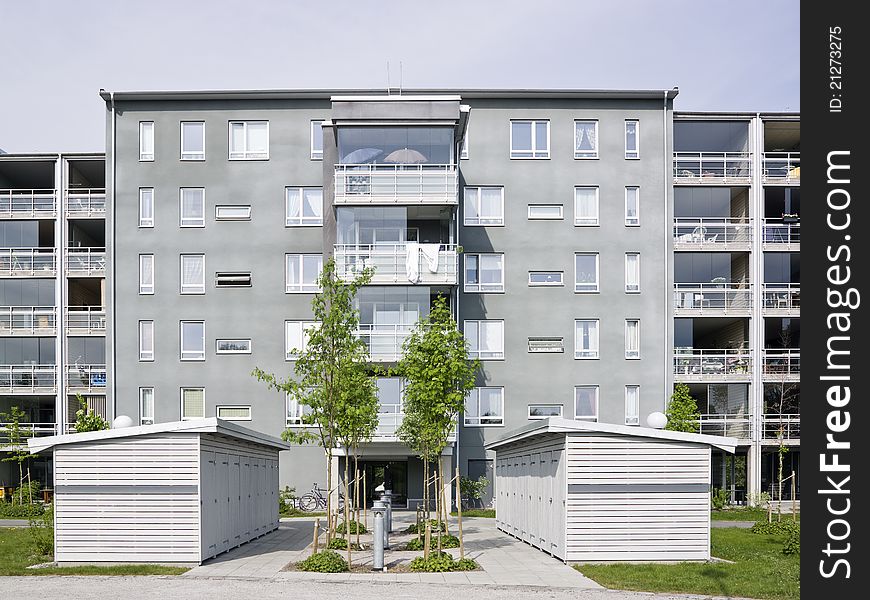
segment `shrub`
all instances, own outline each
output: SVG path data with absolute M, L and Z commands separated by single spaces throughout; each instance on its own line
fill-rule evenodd
M 448 553 L 435 551 L 430 553 L 428 560 L 421 556 L 415 558 L 411 561 L 410 568 L 412 571 L 425 572 L 441 572 L 474 570 L 480 567 L 474 560 L 468 558 L 456 560 Z
M 45 556 L 53 555 L 54 545 L 53 512 L 53 505 L 50 505 L 40 516 L 32 516 L 29 520 L 29 531 L 38 555 Z
M 479 565 L 473 559 L 467 558 L 462 558 L 454 563 L 454 571 L 469 571 L 478 569 Z
M 349 527 L 346 526 L 344 522 L 340 523 L 336 528 L 336 532 L 340 534 L 353 534 L 360 533 L 362 534 L 367 532 L 365 525 L 356 521 L 349 521 Z
M 441 540 L 441 548 L 459 548 L 459 538 L 451 535 L 442 535 Z M 406 550 L 413 551 L 419 551 L 424 549 L 424 541 L 419 538 L 413 538 L 406 544 Z M 437 537 L 433 536 L 431 540 L 431 547 L 437 547 Z
M 412 523 L 405 532 L 409 533 L 418 533 L 417 523 Z M 438 521 L 434 519 L 430 519 L 431 527 L 433 532 L 437 532 L 438 528 Z M 441 531 L 446 533 L 446 523 L 442 522 L 441 525 Z M 425 532 L 425 523 L 422 528 L 421 533 Z
M 711 496 L 711 505 L 714 510 L 721 510 L 725 508 L 729 505 L 729 496 L 726 490 L 721 488 L 714 488 L 713 492 Z
M 789 531 L 781 552 L 786 555 L 800 554 L 800 529 L 799 528 L 794 528 Z
M 479 503 L 483 497 L 490 482 L 487 478 L 482 476 L 475 480 L 465 477 L 460 477 L 460 486 L 461 496 L 476 503 Z
M 749 529 L 752 533 L 769 535 L 790 534 L 796 531 L 799 536 L 800 528 L 800 524 L 789 520 L 785 520 L 781 521 L 773 521 L 769 523 L 766 521 L 758 521 Z
M 76 394 L 76 398 L 80 404 L 80 408 L 75 413 L 76 418 L 75 427 L 75 431 L 78 433 L 105 430 L 110 428 L 110 423 L 92 409 L 88 408 L 87 403 L 80 394 Z
M 305 571 L 328 573 L 332 573 L 345 572 L 349 570 L 347 562 L 337 553 L 331 550 L 323 550 L 313 555 L 301 562 L 297 565 L 300 570 Z
M 42 504 L 29 504 L 25 502 L 24 504 L 15 504 L 0 502 L 0 518 L 15 519 L 28 519 L 42 514 L 44 511 Z
M 347 540 L 344 538 L 333 538 L 328 544 L 327 548 L 331 550 L 347 550 Z M 351 543 L 351 550 L 362 550 L 363 548 L 361 544 Z

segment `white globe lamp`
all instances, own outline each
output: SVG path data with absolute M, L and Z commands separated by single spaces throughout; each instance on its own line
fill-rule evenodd
M 112 425 L 112 429 L 116 429 L 132 427 L 134 423 L 130 416 L 124 415 L 119 415 L 113 420 Z
M 657 429 L 664 429 L 667 424 L 667 419 L 666 415 L 661 412 L 653 412 L 648 415 L 647 420 L 647 425 L 652 428 Z

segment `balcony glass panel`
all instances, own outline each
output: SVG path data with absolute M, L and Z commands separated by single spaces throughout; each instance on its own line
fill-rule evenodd
M 352 126 L 338 128 L 338 151 L 340 164 L 450 164 L 454 163 L 453 148 L 453 127 L 416 127 L 394 126 L 377 127 Z

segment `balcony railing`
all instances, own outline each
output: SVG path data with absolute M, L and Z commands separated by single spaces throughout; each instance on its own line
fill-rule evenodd
M 452 164 L 341 164 L 335 166 L 335 205 L 360 204 L 387 204 L 391 205 L 412 204 L 458 204 L 458 178 L 456 165 Z
M 66 313 L 66 330 L 69 335 L 95 335 L 105 334 L 106 328 L 106 312 L 104 307 L 98 306 L 70 306 Z
M 83 188 L 81 189 L 71 190 L 67 193 L 66 200 L 66 209 L 68 217 L 82 217 L 86 218 L 96 216 L 101 217 L 105 215 L 106 207 L 106 196 L 105 189 L 101 188 Z
M 674 373 L 678 380 L 687 381 L 725 380 L 743 380 L 748 379 L 751 373 L 752 357 L 751 351 L 738 349 L 707 349 L 675 348 L 674 353 Z
M 762 241 L 765 246 L 772 245 L 779 245 L 798 246 L 800 243 L 800 222 L 783 222 L 783 219 L 771 219 L 764 219 Z
M 18 217 L 35 218 L 54 217 L 56 213 L 56 200 L 55 191 L 51 189 L 0 189 L 0 218 Z
M 397 362 L 402 356 L 402 345 L 412 330 L 414 326 L 400 325 L 386 325 L 360 324 L 356 335 L 365 342 L 369 350 L 370 360 L 374 362 Z
M 104 392 L 106 388 L 106 364 L 100 365 L 66 365 L 67 386 L 71 392 L 94 391 Z
M 766 379 L 785 379 L 790 380 L 799 379 L 800 375 L 800 350 L 797 348 L 787 348 L 783 349 L 775 348 L 766 348 L 763 353 L 763 374 Z
M 54 423 L 39 423 L 19 422 L 18 426 L 20 427 L 21 436 L 24 440 L 24 446 L 26 449 L 26 438 L 50 436 L 57 434 L 57 425 Z M 4 422 L 0 422 L 0 446 L 6 446 L 10 444 L 9 434 L 7 428 L 12 424 Z
M 372 441 L 398 441 L 396 433 L 404 417 L 404 413 L 378 413 L 379 423 Z M 448 442 L 456 442 L 456 428 L 454 428 L 448 436 Z
M 688 183 L 692 184 L 705 183 L 720 184 L 749 183 L 751 176 L 751 154 L 744 152 L 674 152 L 674 179 L 676 183 Z
M 751 224 L 744 220 L 728 218 L 675 218 L 674 223 L 674 248 L 693 249 L 723 249 L 737 247 L 748 249 L 752 239 Z
M 56 386 L 56 365 L 0 365 L 0 393 L 23 393 L 27 394 L 38 393 L 54 393 Z
M 764 183 L 775 183 L 800 184 L 800 152 L 765 152 L 763 156 L 763 172 L 762 177 Z
M 0 306 L 0 335 L 56 335 L 56 312 L 55 307 Z
M 795 440 L 800 440 L 800 414 L 765 414 L 762 418 L 762 438 L 765 440 Z
M 22 276 L 53 277 L 56 273 L 56 262 L 53 248 L 0 248 L 0 277 L 18 277 Z
M 732 437 L 745 440 L 751 439 L 751 419 L 749 415 L 711 414 L 701 414 L 699 421 L 699 433 L 703 434 Z
M 752 284 L 740 283 L 728 283 L 724 284 L 710 283 L 677 283 L 674 287 L 674 305 L 675 313 L 682 314 L 713 314 L 748 313 L 752 306 Z
M 337 244 L 334 248 L 336 265 L 338 276 L 345 280 L 350 281 L 366 268 L 374 268 L 374 274 L 370 284 L 393 284 L 408 285 L 417 283 L 424 285 L 457 285 L 458 257 L 456 246 L 452 244 L 438 244 L 437 256 L 427 254 L 421 247 L 435 248 L 436 244 L 419 244 L 416 254 L 405 244 L 391 244 L 359 245 Z
M 800 283 L 764 283 L 762 292 L 763 302 L 763 307 L 766 312 L 788 314 L 799 314 L 800 310 Z
M 76 247 L 67 249 L 65 254 L 67 274 L 73 276 L 96 276 L 105 275 L 106 269 L 106 253 L 105 248 L 91 247 Z

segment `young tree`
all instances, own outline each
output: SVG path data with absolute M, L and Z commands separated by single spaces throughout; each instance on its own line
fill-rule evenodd
M 93 410 L 89 408 L 85 399 L 77 392 L 76 399 L 79 403 L 80 408 L 75 413 L 76 418 L 75 427 L 76 433 L 104 430 L 109 429 L 110 426 L 107 420 Z
M 8 446 L 8 455 L 1 458 L 2 462 L 18 463 L 19 473 L 19 485 L 22 489 L 25 484 L 24 464 L 37 455 L 29 453 L 27 441 L 30 436 L 25 428 L 21 427 L 21 421 L 27 414 L 17 406 L 12 406 L 9 413 L 0 413 L 0 420 L 5 421 L 4 433 Z M 28 465 L 26 478 L 29 501 L 33 503 L 32 490 L 30 484 L 30 472 Z M 23 505 L 23 494 L 13 494 L 13 504 L 17 495 Z
M 698 433 L 700 414 L 698 409 L 696 400 L 690 395 L 688 385 L 681 383 L 675 385 L 673 394 L 666 410 L 667 421 L 666 430 L 694 433 Z

